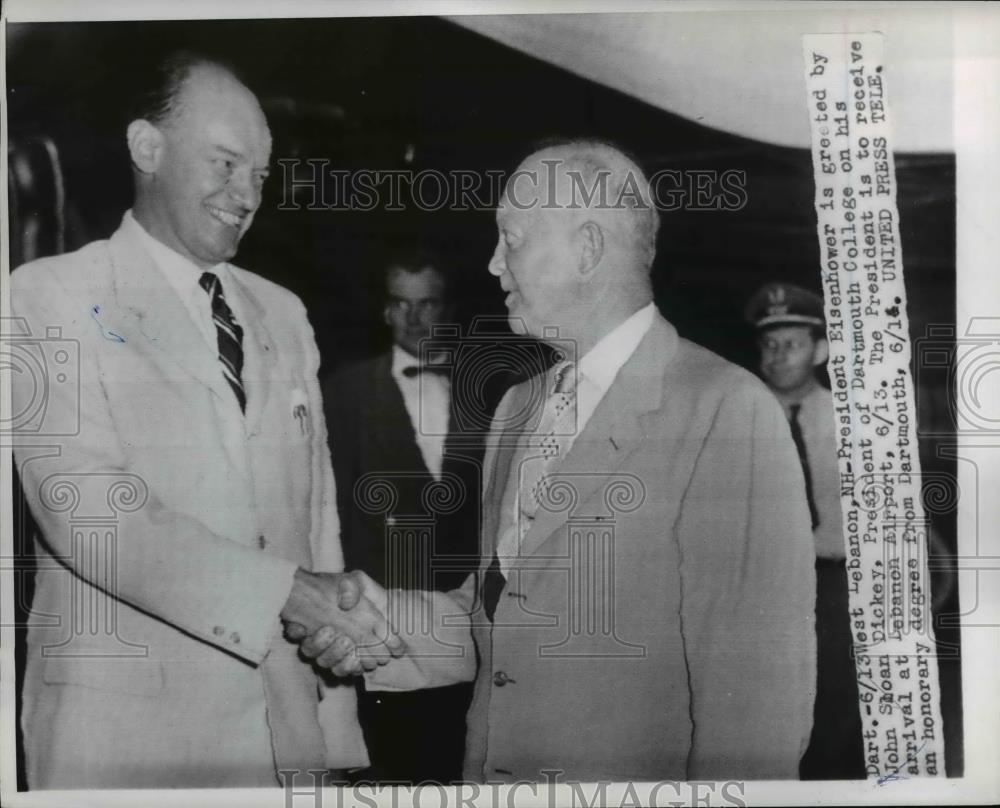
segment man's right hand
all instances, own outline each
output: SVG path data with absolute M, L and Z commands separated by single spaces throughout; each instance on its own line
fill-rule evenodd
M 322 667 L 330 668 L 334 674 L 341 676 L 356 674 L 387 663 L 394 656 L 401 656 L 405 651 L 405 645 L 383 614 L 363 592 L 367 582 L 361 573 L 312 573 L 299 568 L 296 572 L 292 590 L 280 616 L 286 624 L 286 636 L 301 643 L 302 652 Z

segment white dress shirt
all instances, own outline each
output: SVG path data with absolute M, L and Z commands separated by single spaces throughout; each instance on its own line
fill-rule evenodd
M 577 363 L 573 372 L 577 374 L 575 429 L 562 446 L 563 457 L 568 454 L 577 436 L 581 434 L 621 369 L 632 355 L 653 323 L 656 305 L 650 302 L 604 336 Z M 527 453 L 538 447 L 543 435 L 530 436 L 512 463 L 503 497 L 497 553 L 502 573 L 509 577 L 512 558 L 519 554 L 519 542 L 518 527 L 523 506 L 519 501 L 519 468 Z
M 124 216 L 123 226 L 133 231 L 152 259 L 154 264 L 181 299 L 213 354 L 218 353 L 218 337 L 212 315 L 210 295 L 198 284 L 204 271 L 213 272 L 219 279 L 225 295 L 227 289 L 231 288 L 232 280 L 226 263 L 220 263 L 207 270 L 201 269 L 188 259 L 150 235 L 137 221 L 130 210 Z M 234 319 L 239 323 L 240 317 L 234 295 L 226 295 L 226 301 L 233 312 Z
M 128 211 L 124 216 L 122 228 L 131 229 L 169 285 L 178 295 L 191 317 L 192 325 L 202 336 L 210 353 L 218 358 L 218 336 L 211 310 L 211 296 L 198 284 L 203 271 L 212 271 L 219 279 L 237 324 L 242 320 L 238 295 L 226 294 L 227 288 L 231 290 L 234 281 L 226 263 L 220 263 L 207 270 L 203 270 L 189 260 L 148 233 Z M 237 467 L 246 463 L 246 421 L 235 396 L 213 396 L 216 412 L 225 434 L 223 442 Z M 219 372 L 220 378 L 224 378 L 220 359 Z
M 393 345 L 391 373 L 402 394 L 405 406 L 414 430 L 416 441 L 428 469 L 436 479 L 441 479 L 444 445 L 449 426 L 450 396 L 450 382 L 445 376 L 432 373 L 421 373 L 408 378 L 403 372 L 404 368 L 421 366 L 419 360 L 397 345 Z
M 605 336 L 579 360 L 576 370 L 578 377 L 576 392 L 577 402 L 576 433 L 570 438 L 570 447 L 574 438 L 581 433 L 622 367 L 632 355 L 651 326 L 654 318 L 655 304 L 651 302 L 636 312 Z

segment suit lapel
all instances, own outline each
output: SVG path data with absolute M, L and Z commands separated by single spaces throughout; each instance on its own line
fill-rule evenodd
M 374 441 L 379 448 L 379 458 L 372 458 L 376 467 L 394 469 L 398 471 L 416 471 L 430 474 L 416 440 L 416 431 L 406 408 L 402 392 L 392 375 L 392 351 L 376 358 L 372 366 L 372 378 L 373 394 L 371 400 L 378 409 L 373 418 L 375 429 Z
M 564 460 L 553 473 L 556 479 L 562 478 L 573 487 L 575 494 L 571 508 L 559 510 L 538 509 L 531 527 L 525 535 L 519 555 L 528 557 L 573 515 L 575 510 L 600 488 L 606 485 L 633 452 L 644 443 L 643 415 L 659 408 L 662 402 L 664 369 L 675 353 L 678 339 L 674 328 L 657 313 L 649 330 L 633 354 L 623 366 Z
M 123 336 L 133 350 L 146 354 L 156 364 L 162 367 L 167 378 L 178 371 L 199 381 L 221 397 L 234 396 L 221 371 L 217 355 L 211 351 L 184 304 L 142 247 L 133 240 L 123 226 L 109 239 L 108 246 L 114 274 L 114 290 L 119 305 L 133 320 L 122 324 Z
M 541 407 L 530 408 L 530 396 L 533 389 L 532 380 L 513 387 L 509 404 L 502 413 L 498 411 L 496 417 L 507 421 L 505 428 L 490 433 L 484 460 L 484 471 L 482 509 L 483 553 L 482 563 L 484 568 L 491 562 L 499 538 L 500 514 L 513 460 L 527 441 L 527 436 L 533 433 L 541 416 Z M 511 414 L 526 414 L 515 418 Z

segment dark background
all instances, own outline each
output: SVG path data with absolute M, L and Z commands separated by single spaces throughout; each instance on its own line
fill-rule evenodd
M 37 161 L 47 137 L 58 153 L 66 200 L 64 244 L 57 244 L 40 198 L 47 176 L 43 163 L 33 184 L 11 195 L 11 264 L 111 235 L 131 201 L 131 180 L 125 142 L 125 101 L 141 84 L 145 67 L 169 49 L 187 47 L 232 61 L 261 99 L 274 136 L 273 171 L 253 227 L 241 246 L 237 262 L 297 292 L 307 305 L 326 368 L 383 349 L 389 341 L 380 319 L 380 261 L 397 243 L 414 237 L 446 254 L 459 297 L 459 318 L 467 328 L 476 316 L 504 317 L 503 294 L 485 267 L 497 241 L 492 210 L 401 211 L 278 210 L 285 192 L 278 158 L 327 159 L 335 169 L 511 171 L 541 138 L 563 135 L 609 137 L 634 153 L 649 174 L 660 169 L 745 171 L 747 203 L 741 211 L 680 210 L 663 214 L 654 275 L 657 305 L 684 335 L 749 368 L 756 362 L 752 333 L 742 321 L 743 304 L 755 288 L 770 280 L 790 281 L 821 292 L 810 152 L 773 146 L 706 128 L 522 54 L 438 18 L 408 18 L 25 24 L 8 25 L 8 117 L 11 148 Z M 955 318 L 955 227 L 954 154 L 895 154 L 911 334 L 917 359 L 928 336 L 951 352 Z M 923 474 L 954 476 L 954 462 L 940 451 L 955 444 L 946 367 L 923 368 L 915 365 Z M 962 774 L 960 687 L 957 654 L 957 593 L 940 608 L 937 630 L 944 657 L 940 661 L 949 775 Z M 944 544 L 955 551 L 955 502 L 926 504 Z M 25 517 L 16 526 L 15 547 L 22 547 Z

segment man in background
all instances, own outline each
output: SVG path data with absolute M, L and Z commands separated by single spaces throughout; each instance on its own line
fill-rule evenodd
M 326 379 L 323 388 L 347 567 L 362 570 L 387 589 L 446 591 L 457 587 L 477 565 L 482 439 L 459 425 L 475 423 L 471 411 L 455 412 L 474 403 L 452 393 L 452 365 L 435 361 L 447 355 L 427 349 L 435 326 L 450 322 L 454 310 L 442 259 L 419 248 L 403 249 L 386 262 L 383 318 L 392 335 L 392 347 L 382 355 L 341 368 Z M 357 776 L 362 780 L 414 783 L 429 781 L 446 783 L 460 779 L 465 735 L 465 716 L 471 696 L 470 682 L 409 692 L 369 692 L 359 683 L 359 714 L 373 766 Z M 383 482 L 393 491 L 391 506 L 373 510 L 369 498 Z M 435 487 L 445 498 L 432 496 Z
M 11 275 L 11 305 L 24 331 L 16 344 L 45 375 L 13 374 L 13 412 L 35 414 L 15 426 L 15 454 L 27 499 L 42 534 L 27 651 L 22 718 L 29 788 L 38 789 L 277 786 L 281 772 L 353 767 L 367 763 L 351 687 L 330 692 L 325 707 L 333 731 L 324 739 L 318 716 L 318 680 L 282 632 L 282 618 L 311 631 L 332 624 L 356 645 L 369 668 L 401 650 L 398 639 L 383 635 L 382 616 L 366 597 L 350 612 L 338 607 L 345 593 L 338 524 L 317 373 L 319 358 L 303 305 L 292 293 L 230 263 L 259 206 L 271 153 L 271 136 L 258 100 L 227 66 L 181 52 L 164 59 L 127 125 L 127 139 L 134 177 L 134 204 L 110 239 L 91 243 L 79 251 L 26 264 Z M 355 650 L 345 664 L 360 667 Z
M 816 557 L 816 617 L 818 677 L 813 729 L 809 747 L 801 762 L 800 772 L 802 779 L 863 779 L 865 775 L 861 721 L 849 615 L 848 594 L 833 406 L 832 393 L 817 380 L 817 370 L 827 361 L 828 351 L 822 298 L 810 291 L 787 283 L 769 283 L 757 291 L 747 304 L 746 318 L 756 331 L 762 377 L 779 402 L 789 423 L 805 479 Z

